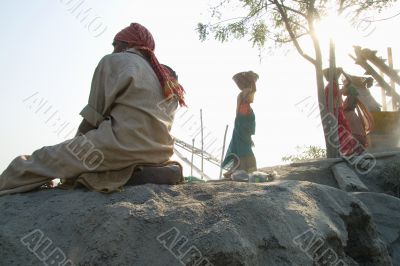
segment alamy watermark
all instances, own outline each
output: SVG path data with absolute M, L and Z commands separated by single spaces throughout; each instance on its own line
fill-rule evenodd
M 67 143 L 66 147 L 69 152 L 79 161 L 81 161 L 87 170 L 92 171 L 98 168 L 102 164 L 104 160 L 104 156 L 103 152 L 95 148 L 95 146 L 85 135 L 81 134 L 73 139 Z
M 206 257 L 202 255 L 201 251 L 194 245 L 188 245 L 188 238 L 180 233 L 180 232 L 176 227 L 172 227 L 172 228 L 161 234 L 157 237 L 158 242 L 164 246 L 181 264 L 186 266 L 191 265 L 214 266 Z
M 43 116 L 43 120 L 46 125 L 53 130 L 52 132 L 58 136 L 67 139 L 73 137 L 77 129 L 78 128 L 72 127 L 71 123 L 64 119 L 60 113 L 60 111 L 53 106 L 46 98 L 40 96 L 39 92 L 34 92 L 34 93 L 21 101 L 26 104 L 28 109 L 32 110 L 35 114 Z
M 57 247 L 49 237 L 45 237 L 43 231 L 39 229 L 35 229 L 24 236 L 19 241 L 32 253 L 46 266 L 75 266 L 72 260 L 68 259 L 65 253 L 61 248 Z
M 374 16 L 363 15 L 361 18 L 355 10 L 350 10 L 350 9 L 341 14 L 341 15 L 355 30 L 361 33 L 364 38 L 368 37 L 374 33 L 376 29 L 376 27 L 373 23 Z
M 298 247 L 311 259 L 318 265 L 331 266 L 347 266 L 348 264 L 341 260 L 335 251 L 327 245 L 324 238 L 314 230 L 310 229 L 293 238 L 292 241 L 294 245 Z
M 45 124 L 49 126 L 54 134 L 65 139 L 72 139 L 64 144 L 66 148 L 77 160 L 81 161 L 87 170 L 92 171 L 98 168 L 103 162 L 105 157 L 102 151 L 96 148 L 95 146 L 85 135 L 75 136 L 77 129 L 71 126 L 71 123 L 61 117 L 59 110 L 55 109 L 52 104 L 50 104 L 48 100 L 40 96 L 39 92 L 36 92 L 23 100 L 23 103 L 27 105 L 28 109 L 32 110 L 36 114 L 42 116 Z
M 183 130 L 187 131 L 190 138 L 195 140 L 201 133 L 201 123 L 198 118 L 198 114 L 194 114 L 190 109 L 179 108 L 175 115 L 175 119 L 177 126 Z M 222 146 L 218 138 L 214 136 L 212 131 L 208 128 L 203 126 L 203 132 L 204 152 L 209 151 L 208 153 L 212 155 L 213 157 L 218 158 L 222 150 Z M 176 109 L 175 101 L 170 99 L 165 99 L 157 104 L 158 108 L 163 112 L 168 115 L 174 113 L 175 107 Z M 179 122 L 176 121 L 179 120 Z
M 99 37 L 104 34 L 108 27 L 106 26 L 102 17 L 96 14 L 92 7 L 87 7 L 86 0 L 59 0 L 59 2 L 65 6 L 67 12 L 74 16 L 87 31 L 95 38 Z

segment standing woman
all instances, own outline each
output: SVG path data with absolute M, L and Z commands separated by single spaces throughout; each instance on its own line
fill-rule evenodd
M 344 114 L 343 104 L 342 99 L 341 91 L 339 90 L 339 86 L 336 81 L 343 73 L 343 69 L 339 67 L 335 69 L 333 85 L 333 99 L 334 105 L 333 110 L 334 114 L 337 114 L 337 119 L 338 127 L 337 132 L 339 139 L 339 150 L 342 155 L 349 156 L 353 153 L 357 143 L 356 142 L 352 135 L 351 128 Z M 329 111 L 329 95 L 330 85 L 329 81 L 330 73 L 330 69 L 328 68 L 323 70 L 323 74 L 325 78 L 328 83 L 324 89 L 326 105 Z
M 251 136 L 255 134 L 255 115 L 250 105 L 253 103 L 256 90 L 256 82 L 258 79 L 258 75 L 251 71 L 246 72 L 241 72 L 233 76 L 233 79 L 241 90 L 237 98 L 237 103 L 235 123 L 232 138 L 224 160 L 222 164 L 222 168 L 233 163 L 233 166 L 224 175 L 227 179 L 236 170 L 243 170 L 249 173 L 257 170 L 256 160 L 252 148 L 254 145 Z
M 343 89 L 343 95 L 347 97 L 343 104 L 344 108 L 344 114 L 349 123 L 353 137 L 357 140 L 358 144 L 353 152 L 359 154 L 363 153 L 368 146 L 367 134 L 372 130 L 373 124 L 373 118 L 367 107 L 363 103 L 359 98 L 359 93 L 357 88 L 365 89 L 369 80 L 366 78 L 353 76 L 345 74 L 346 80 L 345 78 Z

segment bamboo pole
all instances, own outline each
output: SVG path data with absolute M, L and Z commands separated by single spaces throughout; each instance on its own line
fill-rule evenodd
M 394 79 L 391 77 L 390 76 L 391 82 L 390 80 L 390 85 L 392 88 L 392 95 L 391 93 L 392 101 L 392 105 L 393 111 L 397 111 L 397 104 L 396 93 L 395 89 L 396 85 Z M 388 60 L 389 68 L 392 69 L 393 69 L 393 61 L 392 48 L 390 47 L 387 48 L 388 56 Z
M 336 111 L 339 109 L 337 107 L 338 103 L 336 100 L 334 103 L 334 85 L 338 86 L 337 78 L 335 74 L 336 74 L 336 66 L 335 47 L 335 43 L 331 37 L 329 45 L 330 52 L 329 53 L 329 63 L 330 61 L 329 70 L 329 94 L 328 92 L 329 98 L 329 112 L 336 118 L 333 127 L 331 124 L 329 132 L 335 129 L 335 136 L 333 139 L 334 142 L 329 145 L 331 148 L 328 155 L 329 158 L 335 158 L 339 156 L 338 133 L 338 123 Z M 340 96 L 338 93 L 338 100 Z
M 384 78 L 379 75 L 375 70 L 366 60 L 366 59 L 361 56 L 361 54 L 356 51 L 356 57 L 350 54 L 349 55 L 355 62 L 355 63 L 359 65 L 366 70 L 366 74 L 371 75 L 386 92 L 390 96 L 393 92 L 392 87 L 386 82 Z M 399 95 L 395 92 L 395 97 L 400 99 L 400 95 Z
M 194 155 L 194 148 L 195 140 L 193 137 L 192 142 L 192 148 L 191 163 L 191 176 L 193 176 L 193 171 Z
M 378 52 L 376 51 L 372 51 L 369 49 L 360 49 L 362 48 L 356 46 L 355 49 L 356 54 L 358 54 L 362 57 L 368 60 L 380 70 L 382 70 L 385 74 L 391 78 L 399 85 L 400 85 L 400 76 L 397 71 L 392 68 L 390 68 L 388 64 L 385 63 L 386 60 L 381 59 L 383 58 L 378 58 L 376 54 Z M 398 98 L 397 101 L 399 101 Z
M 200 114 L 201 130 L 201 179 L 203 179 L 204 171 L 204 157 L 203 153 L 204 151 L 204 147 L 203 130 L 203 120 L 202 109 L 200 109 Z
M 385 89 L 381 87 L 381 91 L 382 103 L 382 111 L 387 111 L 387 102 L 386 93 Z M 381 71 L 380 70 L 380 74 L 383 78 L 384 77 L 384 73 Z
M 224 157 L 225 150 L 226 138 L 228 129 L 228 125 L 226 125 L 225 133 L 224 134 L 223 145 L 221 157 L 221 161 L 220 170 L 219 179 L 223 178 L 222 177 L 222 172 L 223 168 L 222 165 Z

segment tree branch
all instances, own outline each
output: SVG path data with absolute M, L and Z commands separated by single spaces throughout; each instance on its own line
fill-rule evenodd
M 277 1 L 279 0 L 273 0 L 274 3 L 278 9 L 280 14 L 281 14 L 283 21 L 284 19 L 285 26 L 289 34 L 290 38 L 291 38 L 296 49 L 300 55 L 310 62 L 315 65 L 316 61 L 310 56 L 305 53 L 302 49 L 292 29 L 286 13 L 282 5 Z
M 267 36 L 267 38 L 268 38 L 276 42 L 285 43 L 293 42 L 292 41 L 292 39 L 285 39 L 287 40 L 283 39 L 281 40 L 272 38 L 272 37 Z M 304 36 L 309 35 L 309 34 L 307 31 L 306 33 L 302 33 L 297 35 L 296 37 L 295 35 L 295 39 L 298 39 Z
M 303 17 L 304 18 L 306 18 L 306 15 L 299 11 L 289 7 L 282 4 L 282 6 L 283 8 L 299 15 Z
M 208 26 L 212 27 L 222 24 L 226 22 L 228 22 L 234 20 L 244 20 L 248 18 L 249 17 L 245 17 L 241 16 L 243 17 L 237 17 L 228 19 L 214 23 L 215 24 L 211 24 Z
M 309 29 L 303 25 L 295 21 L 292 21 L 290 22 L 300 27 L 301 29 L 302 27 L 305 31 L 305 33 L 309 33 Z

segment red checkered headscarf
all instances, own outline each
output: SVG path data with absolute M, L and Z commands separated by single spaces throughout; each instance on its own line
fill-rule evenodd
M 144 54 L 149 60 L 149 62 L 154 71 L 155 72 L 163 90 L 164 96 L 168 99 L 176 96 L 181 106 L 186 106 L 184 99 L 184 94 L 185 92 L 183 88 L 171 74 L 168 70 L 159 63 L 154 53 L 155 47 L 155 43 L 152 34 L 143 26 L 137 23 L 131 23 L 131 25 L 122 30 L 115 36 L 114 40 L 122 41 L 128 43 L 128 48 L 135 48 Z

